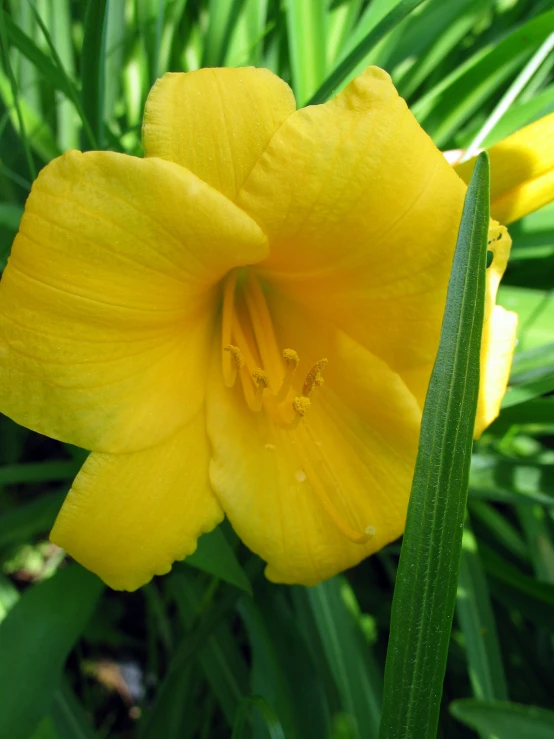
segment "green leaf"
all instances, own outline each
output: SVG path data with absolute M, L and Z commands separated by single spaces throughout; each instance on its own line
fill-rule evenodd
M 517 503 L 537 503 L 550 506 L 554 505 L 553 485 L 554 477 L 554 465 L 543 463 L 539 460 L 531 458 L 523 459 L 513 459 L 505 458 L 494 455 L 477 454 L 473 456 L 470 478 L 470 490 L 473 497 Z
M 401 0 L 360 42 L 352 51 L 335 69 L 326 79 L 306 105 L 318 104 L 326 101 L 335 91 L 356 66 L 383 37 L 393 29 L 411 12 L 425 0 Z
M 0 485 L 31 483 L 38 483 L 54 481 L 70 480 L 74 478 L 79 471 L 80 465 L 72 460 L 54 460 L 45 462 L 7 465 L 0 468 Z
M 34 180 L 36 176 L 36 170 L 34 161 L 32 156 L 30 144 L 20 103 L 19 88 L 12 68 L 7 40 L 7 34 L 5 25 L 2 22 L 4 14 L 0 8 L 0 57 L 3 66 L 6 71 L 10 85 L 17 118 L 20 136 L 24 151 L 31 180 Z
M 306 726 L 309 717 L 306 703 L 315 698 L 322 698 L 312 672 L 310 671 L 311 663 L 305 652 L 305 648 L 295 631 L 295 622 L 289 623 L 288 630 L 283 623 L 283 610 L 276 591 L 262 583 L 257 605 L 251 598 L 242 598 L 238 605 L 238 611 L 246 627 L 251 651 L 250 691 L 264 698 L 276 711 L 286 731 L 286 736 L 291 739 L 303 739 L 307 734 L 306 729 L 319 736 L 326 736 L 326 727 L 319 725 L 317 718 L 310 726 Z M 290 649 L 296 649 L 296 655 L 307 660 L 296 669 L 291 668 Z M 294 675 L 296 685 L 291 682 L 290 675 Z M 307 687 L 316 691 L 307 694 Z M 282 634 L 285 628 L 288 634 Z
M 291 61 L 293 89 L 299 106 L 303 105 L 308 98 L 312 95 L 324 79 L 326 70 L 326 3 L 322 0 L 312 0 L 306 2 L 295 0 L 286 0 L 285 4 L 289 47 Z
M 508 562 L 493 548 L 483 542 L 480 547 L 483 564 L 488 574 L 493 578 L 513 588 L 522 594 L 541 604 L 547 605 L 551 611 L 552 618 L 554 619 L 554 584 L 540 581 L 522 572 L 515 566 Z M 516 600 L 515 606 L 519 605 Z
M 230 726 L 232 726 L 240 702 L 247 693 L 248 677 L 248 670 L 228 624 L 220 623 L 198 648 L 197 659 L 216 698 Z M 182 573 L 173 573 L 168 579 L 168 586 L 177 604 L 180 615 L 187 629 L 191 628 L 195 617 L 202 616 L 202 590 L 190 575 L 186 576 Z
M 95 607 L 103 588 L 101 581 L 94 575 L 75 563 L 59 571 L 54 577 L 30 588 L 13 607 L 0 626 L 0 694 L 2 698 L 2 710 L 0 714 L 0 736 L 12 739 L 27 739 L 42 717 L 49 711 L 61 678 L 65 660 L 79 638 Z
M 57 89 L 63 92 L 68 98 L 73 99 L 77 95 L 76 90 L 71 81 L 64 73 L 64 71 L 54 64 L 50 58 L 16 25 L 6 12 L 0 10 L 0 26 L 4 26 L 9 40 L 41 73 L 46 80 Z
M 507 408 L 503 408 L 501 415 L 488 430 L 490 433 L 502 434 L 506 432 L 510 426 L 514 425 L 523 426 L 531 425 L 540 427 L 549 433 L 554 433 L 554 396 L 547 396 L 549 397 L 530 399 L 523 403 L 512 406 Z M 554 497 L 552 501 L 554 504 Z
M 457 719 L 466 725 L 482 733 L 492 734 L 501 739 L 551 739 L 554 735 L 554 713 L 537 707 L 497 701 L 481 701 L 468 699 L 455 701 L 450 705 L 450 711 Z
M 82 67 L 81 73 L 82 85 L 82 108 L 86 118 L 90 125 L 94 139 L 92 143 L 93 148 L 102 148 L 104 137 L 104 116 L 105 52 L 106 34 L 107 0 L 89 0 L 84 21 L 84 35 L 81 61 Z
M 480 49 L 466 61 L 457 67 L 430 90 L 412 106 L 412 111 L 418 120 L 431 135 L 437 146 L 444 146 L 465 121 L 481 107 L 506 81 L 517 73 L 545 39 L 554 29 L 554 11 L 534 18 L 517 28 L 499 43 Z
M 254 708 L 258 710 L 264 721 L 269 739 L 286 739 L 285 734 L 277 716 L 269 704 L 261 696 L 247 696 L 243 701 L 239 708 L 235 721 L 231 739 L 247 739 L 250 735 L 247 726 L 246 721 L 248 713 Z
M 199 538 L 196 551 L 185 560 L 185 564 L 191 566 L 215 576 L 246 592 L 247 594 L 252 595 L 252 588 L 249 580 L 237 559 L 222 530 L 218 527 L 208 534 L 203 535 Z
M 199 679 L 198 669 L 195 663 L 191 661 L 168 675 L 162 683 L 157 686 L 155 701 L 140 723 L 138 734 L 139 739 L 185 739 L 185 727 L 191 727 L 191 715 L 200 690 L 204 687 L 203 680 Z
M 4 620 L 8 613 L 19 599 L 19 593 L 15 586 L 12 583 L 4 574 L 0 573 L 0 623 Z
M 463 536 L 457 599 L 457 614 L 462 631 L 468 660 L 469 674 L 475 698 L 506 700 L 508 696 L 507 686 L 487 582 L 480 560 L 477 541 L 467 523 Z
M 348 716 L 354 735 L 363 739 L 367 735 L 376 736 L 378 730 L 382 697 L 382 674 L 352 614 L 346 607 L 344 596 L 353 597 L 353 593 L 343 577 L 338 576 L 308 590 L 308 595 L 325 654 L 340 696 L 342 707 Z
M 239 16 L 244 0 L 209 0 L 208 24 L 201 66 L 213 67 L 224 66 L 232 33 L 236 20 Z
M 21 218 L 23 214 L 23 208 L 19 205 L 8 203 L 0 203 L 0 226 L 7 228 L 15 233 L 18 231 Z
M 28 503 L 23 504 L 8 511 L 0 516 L 0 550 L 16 546 L 28 541 L 38 534 L 45 532 L 52 528 L 56 516 L 59 511 L 64 499 L 66 490 L 62 492 L 44 494 Z
M 518 336 L 518 352 L 532 350 L 545 344 L 554 343 L 554 294 L 551 289 L 541 290 L 506 285 L 500 287 L 498 294 L 498 303 L 504 308 L 517 312 L 519 317 Z M 551 239 L 548 231 L 547 238 Z
M 51 716 L 52 722 L 57 731 L 60 739 L 99 739 L 90 722 L 83 706 L 77 698 L 66 680 L 62 680 L 62 685 L 55 694 L 52 707 Z
M 479 382 L 480 349 L 484 310 L 486 251 L 489 217 L 489 168 L 487 154 L 481 154 L 478 159 L 465 201 L 449 285 L 439 347 L 424 407 L 419 447 L 392 608 L 391 628 L 385 673 L 385 686 L 380 739 L 416 738 L 435 738 L 455 600 Z

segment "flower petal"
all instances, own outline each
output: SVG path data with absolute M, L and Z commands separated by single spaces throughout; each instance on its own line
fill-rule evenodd
M 203 69 L 188 73 L 167 73 L 154 85 L 147 100 L 143 125 L 143 143 L 147 156 L 155 156 L 181 164 L 231 199 L 235 198 L 238 191 L 275 132 L 296 107 L 293 94 L 288 85 L 268 70 L 251 68 L 225 69 Z
M 116 589 L 134 590 L 149 581 L 153 575 L 168 573 L 174 560 L 183 559 L 195 550 L 198 537 L 214 528 L 223 519 L 223 513 L 210 488 L 208 477 L 209 446 L 206 435 L 204 413 L 200 412 L 179 432 L 161 445 L 135 453 L 119 455 L 92 453 L 84 464 L 59 514 L 51 534 L 52 541 L 64 549 L 79 562 L 100 576 L 107 584 Z
M 489 232 L 489 243 L 488 248 L 493 257 L 486 274 L 487 286 L 481 356 L 481 369 L 479 397 L 474 437 L 478 438 L 484 430 L 499 415 L 501 403 L 507 388 L 515 345 L 518 318 L 516 314 L 496 305 L 496 297 L 499 285 L 507 265 L 511 247 L 511 239 L 506 228 L 492 220 Z
M 554 200 L 554 112 L 532 123 L 488 149 L 491 169 L 491 216 L 502 223 L 508 224 Z M 456 172 L 468 183 L 475 163 L 474 158 L 456 166 Z
M 34 184 L 0 289 L 0 410 L 20 423 L 52 437 L 98 451 L 125 452 L 157 444 L 183 426 L 201 405 L 216 307 L 215 283 L 233 266 L 259 260 L 267 253 L 266 241 L 256 224 L 226 199 L 182 167 L 159 160 L 143 160 L 108 152 L 68 153 L 47 166 Z
M 289 117 L 273 138 L 242 189 L 236 202 L 268 233 L 271 254 L 261 266 L 288 296 L 331 320 L 399 372 L 409 374 L 426 365 L 427 380 L 437 349 L 449 275 L 466 187 L 416 121 L 382 69 L 369 68 L 329 104 L 305 108 Z
M 278 426 L 266 412 L 251 413 L 238 386 L 231 390 L 222 386 L 220 357 L 216 355 L 207 395 L 208 429 L 213 451 L 210 475 L 214 490 L 231 523 L 244 542 L 268 562 L 267 575 L 272 581 L 312 585 L 354 564 L 402 534 L 417 448 L 420 417 L 419 407 L 400 378 L 381 361 L 342 332 L 313 318 L 307 310 L 284 299 L 272 298 L 270 307 L 280 345 L 297 349 L 301 357 L 297 391 L 312 363 L 323 356 L 328 358 L 324 385 L 313 398 L 305 418 L 295 430 Z M 367 543 L 353 543 L 343 531 L 351 529 L 369 537 Z

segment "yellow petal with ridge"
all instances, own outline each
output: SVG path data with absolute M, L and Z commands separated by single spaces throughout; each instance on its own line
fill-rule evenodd
M 530 124 L 487 150 L 490 158 L 491 174 L 491 216 L 502 223 L 508 224 L 554 200 L 554 112 Z M 455 167 L 456 171 L 468 183 L 475 163 L 474 158 Z
M 422 407 L 438 346 L 448 284 L 466 187 L 415 119 L 383 70 L 370 67 L 329 103 L 300 110 L 288 118 L 274 136 L 235 201 L 267 232 L 271 254 L 259 267 L 262 274 L 279 286 L 280 292 L 334 323 L 401 375 Z
M 152 446 L 171 436 L 195 414 L 203 401 L 206 369 L 217 307 L 216 284 L 231 267 L 261 259 L 267 252 L 266 239 L 256 224 L 229 201 L 182 167 L 157 159 L 144 160 L 109 152 L 69 152 L 45 167 L 34 184 L 0 288 L 0 410 L 19 423 L 46 435 L 96 451 L 123 452 Z
M 507 266 L 511 247 L 511 239 L 506 228 L 491 220 L 488 249 L 492 254 L 492 260 L 486 272 L 486 285 L 485 319 L 483 329 L 481 359 L 479 396 L 475 429 L 475 435 L 477 439 L 487 426 L 499 415 L 501 403 L 507 388 L 516 341 L 516 335 L 518 319 L 517 314 L 496 305 L 496 296 L 501 279 Z
M 295 374 L 295 392 L 300 394 L 303 381 L 319 358 L 327 357 L 322 386 L 314 390 L 302 420 L 295 429 L 280 426 L 266 410 L 255 413 L 248 408 L 239 383 L 231 390 L 223 385 L 219 344 L 214 355 L 213 370 L 207 393 L 208 432 L 213 452 L 210 475 L 214 490 L 233 527 L 247 546 L 268 562 L 267 577 L 273 581 L 311 585 L 355 564 L 399 536 L 403 531 L 418 442 L 420 410 L 401 378 L 363 347 L 330 324 L 316 320 L 306 309 L 280 297 L 267 295 L 279 345 L 296 349 L 301 359 Z M 294 416 L 289 402 L 284 409 Z
M 237 199 L 237 204 L 259 223 L 270 241 L 270 255 L 260 266 L 269 279 L 279 282 L 281 292 L 337 325 L 402 375 L 433 362 L 437 348 L 449 276 L 466 187 L 427 135 L 423 131 L 383 70 L 371 67 L 328 104 L 301 109 L 285 121 L 254 168 Z
M 223 513 L 211 490 L 208 478 L 209 447 L 206 435 L 204 413 L 200 412 L 172 437 L 158 446 L 134 453 L 117 455 L 92 453 L 86 461 L 61 509 L 51 534 L 52 541 L 64 549 L 79 562 L 100 576 L 107 584 L 116 589 L 134 590 L 149 581 L 153 575 L 167 574 L 173 562 L 184 558 L 195 550 L 198 537 L 214 528 L 223 519 Z
M 296 108 L 294 96 L 287 84 L 267 69 L 244 68 L 203 69 L 188 73 L 168 73 L 156 82 L 147 99 L 143 125 L 143 144 L 147 156 L 156 156 L 182 165 L 231 199 L 235 197 L 252 168 L 281 124 Z

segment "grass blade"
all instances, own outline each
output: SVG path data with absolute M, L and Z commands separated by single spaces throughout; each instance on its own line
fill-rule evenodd
M 306 105 L 318 104 L 326 101 L 356 66 L 382 38 L 392 30 L 410 13 L 425 0 L 403 0 L 376 25 L 326 79 Z
M 326 67 L 326 8 L 322 0 L 313 0 L 309 2 L 298 2 L 294 0 L 286 0 L 286 13 L 288 38 L 291 61 L 293 87 L 299 106 L 303 105 L 325 77 Z
M 80 636 L 92 613 L 104 586 L 97 577 L 77 565 L 72 565 L 60 571 L 52 578 L 26 591 L 10 612 L 0 626 L 0 651 L 2 655 L 0 666 L 0 692 L 2 696 L 3 708 L 0 717 L 0 736 L 12 739 L 26 739 L 49 709 L 62 675 L 62 670 L 67 656 Z
M 196 551 L 185 560 L 185 564 L 196 568 L 223 580 L 241 589 L 248 594 L 252 595 L 251 585 L 232 548 L 227 541 L 223 532 L 219 526 L 211 532 L 199 538 Z
M 29 141 L 27 135 L 19 100 L 19 92 L 17 83 L 12 68 L 7 40 L 6 30 L 4 25 L 0 22 L 0 57 L 10 83 L 20 131 L 21 139 L 24 150 L 31 179 L 34 180 L 36 176 L 36 169 L 32 155 Z
M 343 590 L 348 588 L 348 584 L 340 575 L 309 589 L 308 595 L 325 654 L 341 700 L 342 707 L 347 715 L 352 735 L 363 739 L 365 735 L 376 736 L 379 724 L 382 693 L 382 676 L 351 613 L 347 609 L 343 599 Z
M 82 65 L 82 107 L 86 118 L 90 125 L 97 147 L 103 148 L 104 89 L 105 77 L 105 55 L 107 4 L 107 0 L 89 0 L 84 23 L 84 35 L 81 61 Z
M 285 739 L 285 734 L 277 716 L 269 704 L 261 696 L 247 696 L 243 701 L 237 713 L 231 739 L 242 739 L 251 735 L 246 731 L 246 717 L 251 708 L 257 708 L 265 724 L 268 733 L 269 739 Z
M 455 600 L 479 380 L 480 349 L 484 310 L 486 249 L 489 220 L 489 168 L 487 154 L 481 154 L 478 159 L 465 201 L 449 286 L 439 348 L 428 391 L 423 415 L 419 449 L 392 607 L 391 628 L 385 673 L 385 686 L 380 739 L 435 738 Z
M 450 707 L 453 716 L 468 726 L 482 733 L 492 734 L 503 739 L 520 739 L 524 737 L 533 737 L 533 739 L 550 739 L 554 734 L 554 712 L 531 706 L 526 706 L 514 703 L 490 701 L 492 702 L 469 700 L 454 701 Z
M 248 677 L 248 670 L 228 624 L 219 624 L 203 642 L 198 651 L 197 658 L 200 666 L 222 711 L 231 727 L 240 703 L 247 693 Z M 177 605 L 178 611 L 187 629 L 191 629 L 195 617 L 201 616 L 202 602 L 202 590 L 191 577 L 187 577 L 182 573 L 175 573 L 167 580 L 170 591 Z
M 476 539 L 467 524 L 463 535 L 457 603 L 457 615 L 463 633 L 468 661 L 469 674 L 474 696 L 481 699 L 508 700 L 507 686 L 486 577 L 481 564 Z

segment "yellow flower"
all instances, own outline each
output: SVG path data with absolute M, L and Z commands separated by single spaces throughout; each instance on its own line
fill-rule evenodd
M 194 550 L 198 536 L 218 525 L 225 513 L 244 542 L 268 562 L 267 577 L 278 582 L 313 584 L 363 559 L 403 533 L 423 402 L 438 343 L 447 285 L 466 186 L 413 118 L 385 72 L 371 67 L 329 103 L 296 111 L 292 93 L 285 83 L 264 69 L 224 69 L 165 75 L 154 87 L 147 101 L 143 131 L 146 159 L 108 152 L 68 153 L 49 164 L 35 181 L 0 289 L 0 410 L 33 430 L 92 450 L 56 521 L 51 538 L 114 588 L 135 589 Z M 515 316 L 495 306 L 496 289 L 509 255 L 510 240 L 505 228 L 492 223 L 490 247 L 495 256 L 488 273 L 487 319 L 478 431 L 495 417 L 506 385 L 515 337 Z

